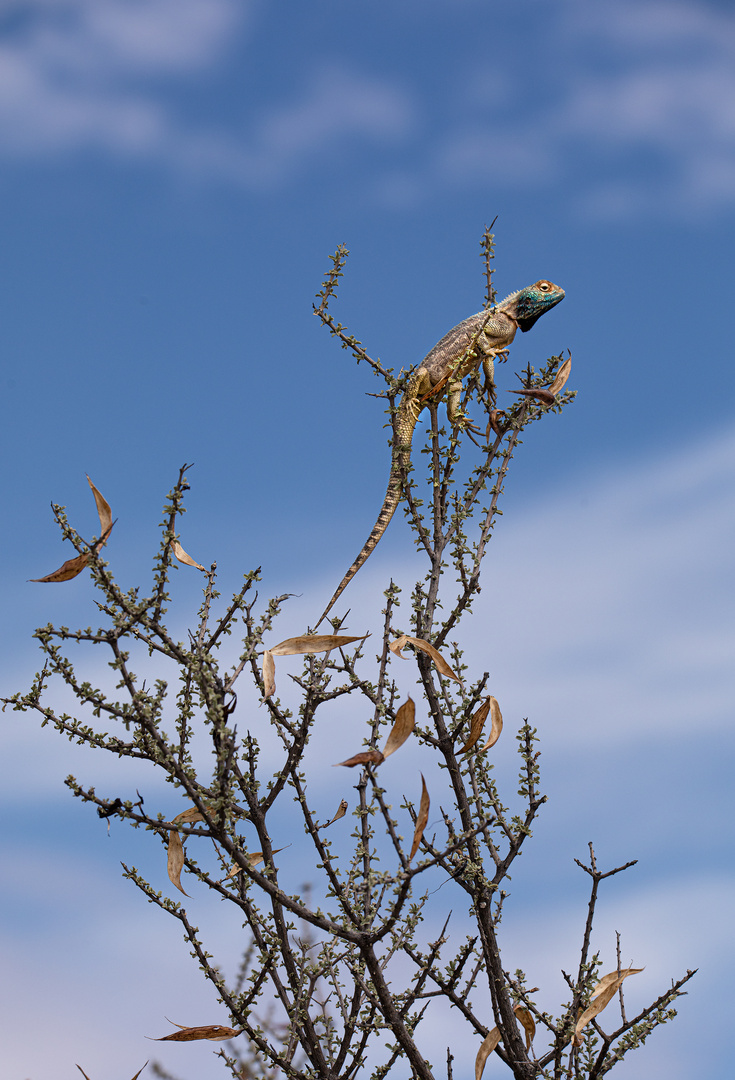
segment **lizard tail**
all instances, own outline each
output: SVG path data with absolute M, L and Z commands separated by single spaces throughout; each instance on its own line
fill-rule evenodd
M 404 418 L 395 435 L 396 440 L 401 439 L 400 445 L 394 446 L 387 490 L 379 515 L 369 536 L 355 560 L 344 576 L 318 621 L 312 629 L 316 630 L 325 618 L 346 588 L 378 544 L 399 504 L 402 490 L 402 477 L 410 461 L 411 441 L 416 419 L 412 416 Z

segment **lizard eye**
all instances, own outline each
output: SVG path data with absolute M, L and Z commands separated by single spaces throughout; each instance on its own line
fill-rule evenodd
M 539 287 L 541 291 L 548 291 L 550 287 L 549 283 L 545 281 L 543 281 L 539 283 Z

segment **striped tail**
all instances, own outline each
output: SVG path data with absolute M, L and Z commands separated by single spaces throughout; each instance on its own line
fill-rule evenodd
M 416 418 L 413 414 L 415 410 L 402 410 L 403 416 L 399 417 L 394 436 L 395 441 L 389 478 L 386 494 L 376 522 L 362 549 L 333 594 L 326 608 L 312 630 L 316 630 L 325 618 L 353 578 L 369 557 L 386 531 L 387 527 L 399 504 L 402 490 L 402 474 L 407 467 L 410 460 L 411 444 Z

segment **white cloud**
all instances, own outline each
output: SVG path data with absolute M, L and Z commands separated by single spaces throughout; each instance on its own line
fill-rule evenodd
M 527 103 L 524 97 L 537 74 L 496 61 L 504 73 L 502 106 L 498 109 L 497 94 L 477 83 L 475 95 L 436 137 L 434 183 L 461 184 L 524 182 L 531 185 L 565 182 L 568 196 L 598 216 L 616 217 L 634 214 L 687 209 L 705 211 L 733 202 L 735 192 L 735 13 L 724 6 L 718 9 L 688 0 L 619 0 L 614 4 L 591 4 L 584 0 L 567 0 L 549 14 L 548 41 L 537 70 L 547 71 L 546 92 Z M 511 124 L 509 98 L 516 101 Z
M 289 182 L 315 162 L 329 170 L 332 152 L 349 165 L 354 145 L 366 144 L 383 149 L 366 176 L 366 188 L 380 201 L 400 207 L 455 187 L 565 184 L 569 199 L 598 216 L 614 217 L 655 210 L 718 208 L 733 201 L 735 186 L 735 13 L 688 0 L 618 0 L 614 5 L 568 0 L 545 12 L 544 42 L 530 40 L 526 64 L 497 55 L 492 77 L 472 76 L 460 87 L 448 87 L 440 105 L 422 109 L 417 104 L 429 89 L 422 70 L 407 64 L 396 76 L 373 75 L 360 59 L 337 65 L 305 56 L 296 88 L 285 101 L 243 102 L 242 120 L 191 120 L 175 93 L 182 80 L 226 67 L 242 44 L 248 5 L 232 0 L 16 0 L 0 8 L 16 22 L 0 44 L 0 146 L 5 156 L 48 155 L 88 148 L 165 164 L 183 173 L 216 178 L 254 188 Z M 539 83 L 545 92 L 529 99 L 528 88 Z M 409 141 L 413 149 L 410 162 L 404 157 Z
M 171 101 L 172 80 L 191 77 L 223 63 L 232 44 L 240 41 L 245 5 L 233 0 L 34 0 L 5 6 L 6 14 L 22 14 L 21 25 L 0 44 L 0 145 L 5 156 L 43 156 L 93 147 L 117 154 L 166 163 L 187 174 L 217 177 L 254 187 L 291 178 L 296 170 L 343 139 L 394 140 L 404 134 L 412 116 L 407 95 L 384 81 L 326 64 L 310 76 L 292 99 L 256 111 L 248 132 L 214 122 L 192 125 Z

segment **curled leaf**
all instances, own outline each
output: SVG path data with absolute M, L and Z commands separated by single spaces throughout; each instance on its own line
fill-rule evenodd
M 112 518 L 111 509 L 106 500 L 95 486 L 87 474 L 88 483 L 93 494 L 100 522 L 100 535 L 102 543 L 106 542 L 107 537 L 112 528 Z
M 363 764 L 380 764 L 385 759 L 383 754 L 380 750 L 375 749 L 363 752 L 355 755 L 351 758 L 337 764 L 337 765 L 351 767 Z
M 206 572 L 205 567 L 198 563 L 184 551 L 178 540 L 174 540 L 171 545 L 172 551 L 177 560 L 185 564 Z
M 336 813 L 332 819 L 321 826 L 317 826 L 319 829 L 328 827 L 329 826 L 338 820 L 344 817 L 348 808 L 348 802 L 346 799 L 342 799 Z
M 534 1037 L 536 1028 L 534 1019 L 530 1011 L 524 1007 L 517 1005 L 514 1009 L 515 1013 L 522 1025 L 524 1029 L 526 1041 L 526 1051 L 529 1051 Z
M 412 847 L 409 857 L 409 861 L 411 861 L 419 847 L 428 819 L 430 804 L 430 799 L 423 775 L 421 773 L 422 785 L 422 791 L 419 810 L 417 817 Z
M 506 413 L 496 410 L 491 410 L 488 415 L 490 425 L 492 429 L 497 436 L 501 436 L 504 434 L 505 428 L 501 427 L 500 418 L 506 419 Z
M 171 882 L 186 896 L 189 896 L 185 892 L 181 885 L 180 878 L 184 863 L 184 850 L 180 835 L 177 830 L 171 830 L 169 837 L 167 864 L 168 875 Z
M 491 696 L 487 696 L 471 718 L 470 733 L 466 741 L 459 752 L 464 754 L 475 745 L 481 735 L 484 724 L 490 709 Z
M 315 654 L 321 652 L 327 652 L 360 640 L 364 640 L 369 635 L 355 636 L 346 636 L 345 635 L 306 635 L 287 639 L 274 647 L 269 651 L 275 656 L 305 654 Z
M 204 817 L 198 809 L 194 805 L 181 813 L 172 819 L 172 824 L 190 824 L 205 821 Z
M 562 390 L 568 379 L 571 371 L 571 354 L 564 362 L 559 369 L 553 382 L 548 389 L 549 393 L 555 396 Z
M 260 851 L 248 853 L 247 857 L 250 865 L 253 868 L 257 867 L 260 863 L 264 861 L 264 853 Z M 235 864 L 227 875 L 227 878 L 232 878 L 242 871 L 242 867 L 236 864 Z M 286 849 L 285 847 L 280 849 L 274 849 L 272 853 L 274 855 Z
M 33 582 L 61 582 L 70 580 L 79 575 L 83 569 L 87 566 L 90 560 L 90 553 L 83 553 L 63 563 L 61 567 L 52 573 L 39 579 L 28 579 Z
M 275 691 L 275 664 L 271 650 L 265 650 L 263 660 L 263 669 L 264 697 L 267 698 L 273 695 Z
M 55 571 L 39 579 L 29 579 L 35 583 L 56 583 L 68 581 L 78 576 L 91 560 L 91 552 L 86 552 L 78 555 L 66 561 Z M 86 476 L 94 497 L 99 517 L 101 534 L 99 539 L 92 547 L 92 552 L 97 552 L 107 541 L 113 526 L 110 506 L 92 482 L 89 476 Z
M 206 1025 L 194 1027 L 185 1027 L 169 1021 L 179 1028 L 179 1031 L 152 1041 L 195 1041 L 199 1040 L 222 1041 L 228 1040 L 241 1034 L 244 1029 L 239 1030 L 221 1025 Z
M 555 404 L 556 400 L 555 395 L 547 388 L 538 387 L 530 389 L 520 389 L 515 392 L 520 395 L 538 400 L 541 404 L 551 405 Z
M 597 983 L 590 996 L 594 999 L 607 989 L 610 984 L 614 982 L 620 982 L 630 975 L 642 972 L 645 969 L 626 968 L 628 969 L 621 969 L 620 972 L 616 970 L 606 975 Z
M 477 1055 L 475 1065 L 475 1080 L 481 1080 L 487 1058 L 497 1047 L 501 1038 L 499 1027 L 493 1027 L 483 1041 Z M 526 1050 L 530 1049 L 531 1041 L 535 1033 L 535 1023 L 529 1011 L 520 1005 L 515 1005 L 514 1012 L 524 1027 L 526 1038 Z
M 475 1080 L 481 1080 L 481 1079 L 487 1059 L 496 1048 L 500 1042 L 501 1034 L 498 1027 L 495 1027 L 490 1030 L 480 1046 L 476 1059 L 475 1066 Z
M 384 760 L 396 751 L 406 740 L 414 730 L 415 722 L 415 706 L 413 700 L 409 697 L 405 703 L 398 709 L 394 723 L 382 753 Z
M 497 700 L 494 696 L 490 696 L 489 700 L 490 704 L 490 711 L 492 724 L 491 729 L 491 733 L 487 741 L 483 747 L 483 751 L 491 748 L 498 740 L 503 728 L 503 718 Z
M 594 989 L 591 995 L 594 999 L 590 1005 L 578 1018 L 573 1038 L 573 1044 L 579 1046 L 582 1042 L 580 1036 L 583 1028 L 605 1008 L 615 995 L 627 976 L 644 970 L 629 968 L 619 971 L 615 971 L 603 977 Z
M 426 640 L 403 634 L 388 646 L 399 658 L 404 659 L 401 651 L 407 643 L 412 645 L 430 656 L 440 674 L 445 677 L 458 681 L 458 677 L 440 653 Z

